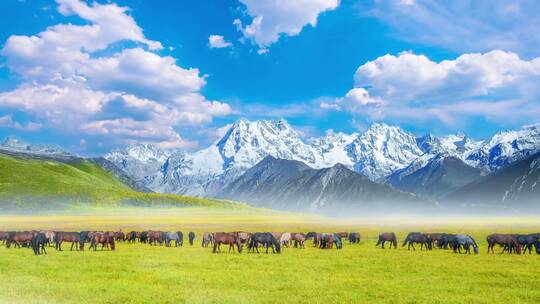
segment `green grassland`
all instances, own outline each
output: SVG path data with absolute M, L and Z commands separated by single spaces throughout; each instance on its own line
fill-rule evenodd
M 136 192 L 132 190 L 99 166 L 90 161 L 81 159 L 66 163 L 56 161 L 15 157 L 0 154 L 0 209 L 12 209 L 35 210 L 77 208 L 81 206 L 91 206 L 112 207 L 122 205 L 151 206 L 208 206 L 233 208 L 242 206 L 236 203 L 174 195 Z
M 452 218 L 441 221 L 411 219 L 397 222 L 394 218 L 376 223 L 357 219 L 337 219 L 257 210 L 220 210 L 213 208 L 193 208 L 153 210 L 132 208 L 127 210 L 57 215 L 0 216 L 0 230 L 21 229 L 57 229 L 74 230 L 93 229 L 128 230 L 158 229 L 166 231 L 195 231 L 199 237 L 194 247 L 170 248 L 140 244 L 119 244 L 116 251 L 57 252 L 51 247 L 47 255 L 35 257 L 30 249 L 10 249 L 0 246 L 0 302 L 17 303 L 302 303 L 537 303 L 540 299 L 540 255 L 486 254 L 485 236 L 492 232 L 531 232 L 540 230 L 538 219 L 499 219 L 458 221 Z M 234 230 L 261 231 L 333 231 L 352 230 L 361 232 L 363 240 L 360 244 L 350 245 L 345 242 L 343 250 L 322 250 L 313 248 L 309 242 L 305 249 L 285 248 L 281 254 L 264 254 L 230 253 L 212 254 L 210 248 L 200 248 L 200 233 L 207 231 L 230 231 Z M 411 230 L 418 231 L 440 231 L 468 233 L 477 239 L 480 247 L 480 255 L 461 255 L 438 249 L 432 251 L 382 250 L 375 247 L 375 236 L 382 231 L 396 231 L 400 240 Z

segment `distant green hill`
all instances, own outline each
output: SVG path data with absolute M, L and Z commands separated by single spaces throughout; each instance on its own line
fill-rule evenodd
M 215 200 L 166 194 L 146 193 L 138 192 L 133 190 L 94 162 L 86 159 L 76 159 L 65 162 L 20 156 L 12 156 L 0 154 L 0 209 L 53 209 L 62 208 L 79 204 L 87 204 L 103 206 L 118 206 L 122 205 L 139 206 L 160 206 L 164 205 L 185 206 L 240 206 L 239 204 Z

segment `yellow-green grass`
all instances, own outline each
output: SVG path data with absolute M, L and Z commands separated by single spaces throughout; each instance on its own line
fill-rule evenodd
M 95 163 L 87 160 L 76 160 L 66 163 L 57 161 L 16 157 L 0 154 L 0 210 L 13 209 L 27 210 L 74 209 L 91 206 L 108 207 L 131 205 L 148 206 L 205 206 L 233 208 L 242 207 L 239 203 L 168 194 L 144 193 L 134 191 Z
M 537 303 L 540 299 L 540 257 L 535 254 L 528 256 L 486 254 L 485 236 L 492 232 L 540 232 L 540 225 L 537 218 L 468 219 L 423 220 L 389 218 L 377 221 L 366 219 L 331 219 L 322 217 L 256 210 L 219 210 L 206 208 L 160 209 L 136 209 L 63 215 L 0 216 L 0 230 L 48 229 L 79 230 L 87 229 L 138 230 L 149 229 L 195 231 L 198 236 L 195 246 L 178 248 L 155 247 L 144 244 L 118 244 L 116 251 L 70 252 L 66 243 L 63 252 L 57 252 L 48 247 L 48 255 L 35 257 L 30 249 L 10 249 L 0 246 L 0 302 L 20 303 L 296 303 Z M 210 248 L 201 248 L 199 242 L 202 231 L 230 231 L 234 230 L 261 231 L 360 231 L 363 239 L 360 245 L 345 244 L 343 250 L 322 250 L 313 248 L 309 242 L 305 249 L 284 249 L 282 254 L 231 254 L 224 245 L 222 254 L 212 254 Z M 468 233 L 476 238 L 480 246 L 480 255 L 458 255 L 446 250 L 420 251 L 408 251 L 404 248 L 384 250 L 375 247 L 375 236 L 382 231 L 396 231 L 400 240 L 411 230 L 420 231 L 438 231 Z

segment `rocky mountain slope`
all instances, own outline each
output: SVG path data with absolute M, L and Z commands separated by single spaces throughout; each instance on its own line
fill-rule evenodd
M 406 209 L 416 206 L 429 207 L 433 204 L 407 193 L 400 192 L 386 185 L 373 182 L 364 176 L 347 168 L 343 165 L 337 164 L 328 168 L 314 169 L 299 161 L 279 159 L 268 156 L 223 189 L 217 196 L 223 198 L 244 201 L 256 206 L 288 210 L 325 210 L 330 211 L 357 210 L 370 211 L 391 208 Z

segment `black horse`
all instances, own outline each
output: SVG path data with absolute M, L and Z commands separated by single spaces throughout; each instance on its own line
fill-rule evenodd
M 192 232 L 189 232 L 188 237 L 190 246 L 193 246 L 193 243 L 196 236 L 194 232 L 190 231 Z
M 432 250 L 432 245 L 430 239 L 429 239 L 427 234 L 425 234 L 418 232 L 412 232 L 407 235 L 407 236 L 405 240 L 402 245 L 403 248 L 406 245 L 408 245 L 408 250 L 410 250 L 411 246 L 415 251 L 414 243 L 419 243 L 421 246 L 421 251 L 425 245 L 427 250 Z
M 452 248 L 452 246 L 454 243 L 456 239 L 456 235 L 455 234 L 451 234 L 443 233 L 440 238 L 440 240 L 438 243 L 438 247 L 442 249 L 448 249 L 449 247 Z
M 255 233 L 251 236 L 249 245 L 249 249 L 248 252 L 251 252 L 255 251 L 259 253 L 258 249 L 258 245 L 263 245 L 266 249 L 266 253 L 268 253 L 268 248 L 272 248 L 273 253 L 281 253 L 281 247 L 280 243 L 272 234 L 268 232 L 263 232 L 265 233 Z
M 523 255 L 528 250 L 530 255 L 531 254 L 532 248 L 533 246 L 537 254 L 540 254 L 540 240 L 539 242 L 538 238 L 540 235 L 532 234 L 524 235 L 518 234 L 516 236 L 518 243 L 522 246 L 523 250 Z
M 43 233 L 40 232 L 35 235 L 32 239 L 32 248 L 35 254 L 35 255 L 46 254 L 47 254 L 46 251 L 45 246 L 48 242 L 47 236 Z
M 350 232 L 348 236 L 349 243 L 351 244 L 360 243 L 360 233 L 356 232 Z

